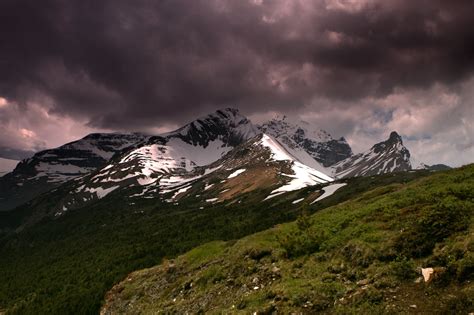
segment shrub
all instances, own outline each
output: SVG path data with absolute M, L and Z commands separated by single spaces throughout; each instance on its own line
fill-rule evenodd
M 419 210 L 419 217 L 401 233 L 395 241 L 395 247 L 398 252 L 407 257 L 424 257 L 431 254 L 437 242 L 443 241 L 444 239 L 457 232 L 465 230 L 468 226 L 469 222 L 469 217 L 466 203 L 462 202 L 451 196 L 447 197 L 440 201 L 435 205 L 426 206 Z
M 472 309 L 474 305 L 474 301 L 472 297 L 465 293 L 461 293 L 456 295 L 449 295 L 449 297 L 445 304 L 445 310 L 441 309 L 440 312 L 442 314 L 468 314 Z
M 272 254 L 272 250 L 268 248 L 260 248 L 254 247 L 247 250 L 246 250 L 244 254 L 249 256 L 248 257 L 250 258 L 258 261 L 264 257 L 269 256 Z
M 310 254 L 319 251 L 321 244 L 326 238 L 324 231 L 317 231 L 314 229 L 312 220 L 306 212 L 303 212 L 298 218 L 296 224 L 297 228 L 293 231 L 277 238 L 280 245 L 286 252 L 287 257 L 297 257 Z
M 462 282 L 466 281 L 471 280 L 474 278 L 474 254 L 470 253 L 469 253 L 462 259 L 458 261 L 457 268 L 457 277 L 458 281 Z
M 375 258 L 375 255 L 373 249 L 365 243 L 358 241 L 350 241 L 347 245 L 342 248 L 341 252 L 348 262 L 354 266 L 367 267 L 372 263 Z
M 416 269 L 413 260 L 409 259 L 405 257 L 399 257 L 394 261 L 390 263 L 390 268 L 391 274 L 397 278 L 397 279 L 402 281 L 414 279 L 417 275 Z
M 361 291 L 361 294 L 359 294 L 354 297 L 354 301 L 353 301 L 355 305 L 362 305 L 366 303 L 369 305 L 375 305 L 380 304 L 383 300 L 383 292 L 373 287 L 369 287 L 367 290 Z

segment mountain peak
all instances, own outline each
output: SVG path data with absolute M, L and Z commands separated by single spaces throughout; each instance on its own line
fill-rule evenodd
M 181 128 L 179 129 L 185 129 L 191 125 L 197 126 L 200 124 L 204 124 L 210 122 L 229 125 L 230 126 L 237 126 L 235 125 L 250 123 L 250 122 L 245 116 L 241 115 L 238 109 L 228 107 L 230 108 L 226 108 L 218 109 L 216 111 L 200 117 L 189 123 Z
M 227 108 L 219 109 L 215 112 L 223 114 L 222 113 L 227 116 L 240 116 L 240 113 L 238 109 L 237 108 L 233 108 L 229 107 Z
M 384 141 L 378 143 L 373 146 L 371 150 L 376 153 L 380 153 L 384 151 L 397 152 L 399 152 L 405 156 L 405 155 L 410 156 L 409 151 L 404 147 L 403 143 L 402 138 L 396 131 L 392 131 L 388 139 Z
M 257 129 L 252 125 L 251 121 L 244 116 L 240 114 L 238 109 L 232 108 L 224 108 L 197 119 L 180 128 L 175 131 L 168 133 L 162 136 L 170 138 L 177 137 L 188 143 L 205 147 L 211 142 L 219 139 L 227 146 L 235 146 L 257 134 Z
M 334 166 L 336 177 L 369 176 L 386 173 L 402 171 L 406 171 L 411 169 L 410 158 L 410 152 L 403 144 L 401 136 L 396 131 L 392 131 L 388 139 L 376 144 L 368 151 L 355 155 L 340 162 Z
M 333 140 L 332 136 L 330 134 L 314 125 L 295 117 L 289 117 L 285 115 L 283 116 L 277 116 L 273 118 L 269 121 L 264 123 L 260 126 L 261 131 L 269 134 L 275 137 L 285 136 L 289 136 L 298 135 L 299 137 L 303 137 L 310 138 L 314 141 L 325 142 Z
M 24 160 L 20 162 L 13 172 L 2 177 L 0 183 L 0 211 L 12 209 L 21 204 L 45 192 L 66 182 L 90 173 L 95 170 L 102 167 L 116 154 L 121 154 L 122 151 L 145 141 L 150 137 L 140 134 L 100 133 L 92 133 L 83 138 L 63 145 L 59 147 L 38 152 L 32 157 Z
M 403 144 L 402 138 L 396 131 L 392 131 L 390 134 L 388 141 L 393 142 L 391 143 L 396 142 L 401 142 L 399 143 Z
M 315 125 L 294 117 L 290 117 L 286 116 L 277 116 L 265 123 L 259 126 L 260 131 L 268 134 L 291 146 L 297 145 L 303 149 L 318 162 L 326 168 L 352 155 L 352 151 L 350 147 L 343 138 L 336 140 L 327 132 L 319 128 Z

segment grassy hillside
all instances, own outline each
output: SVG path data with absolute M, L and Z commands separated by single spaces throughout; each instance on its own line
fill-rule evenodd
M 269 228 L 279 223 L 295 220 L 300 210 L 300 204 L 293 205 L 291 201 L 312 195 L 316 197 L 319 187 L 311 187 L 300 191 L 292 192 L 266 202 L 260 202 L 270 192 L 257 191 L 241 196 L 242 204 L 237 204 L 230 200 L 200 209 L 194 199 L 180 200 L 179 205 L 170 204 L 151 199 L 144 199 L 131 206 L 128 201 L 111 195 L 90 207 L 75 210 L 57 219 L 46 218 L 35 225 L 22 228 L 17 234 L 10 232 L 30 216 L 34 215 L 35 209 L 19 209 L 10 213 L 1 213 L 4 235 L 0 241 L 0 309 L 12 314 L 96 314 L 100 308 L 104 295 L 112 286 L 134 270 L 153 266 L 161 262 L 164 257 L 172 258 L 204 243 L 215 240 L 232 240 Z M 384 175 L 371 178 L 350 179 L 348 185 L 340 189 L 332 196 L 312 206 L 308 211 L 313 212 L 352 198 L 370 189 L 396 183 L 402 184 L 426 175 L 430 172 L 417 172 Z M 46 196 L 46 202 L 55 198 Z
M 420 313 L 429 314 L 467 314 L 474 311 L 474 164 L 462 168 L 437 174 L 404 184 L 395 183 L 370 190 L 350 200 L 309 215 L 301 215 L 296 222 L 283 224 L 237 241 L 216 241 L 198 247 L 174 260 L 167 260 L 159 266 L 131 273 L 107 294 L 103 314 L 155 314 L 159 311 L 165 313 L 255 313 L 261 314 L 298 312 L 309 313 L 319 312 L 342 314 Z M 433 267 L 436 271 L 434 279 L 425 284 L 420 275 L 421 267 Z

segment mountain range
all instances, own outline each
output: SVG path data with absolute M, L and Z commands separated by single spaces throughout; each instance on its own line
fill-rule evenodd
M 339 235 L 339 229 L 349 229 L 348 239 L 372 240 L 371 235 L 361 236 L 361 230 L 370 233 L 374 230 L 360 222 L 372 223 L 374 217 L 381 220 L 379 227 L 385 232 L 387 226 L 392 226 L 396 236 L 402 228 L 386 221 L 393 212 L 379 199 L 395 189 L 405 194 L 405 185 L 411 181 L 418 190 L 431 189 L 434 197 L 439 195 L 439 187 L 465 201 L 471 189 L 461 183 L 453 190 L 444 184 L 445 172 L 433 174 L 427 170 L 412 171 L 414 163 L 400 136 L 395 132 L 385 141 L 376 144 L 366 152 L 355 155 L 344 138 L 335 139 L 325 131 L 304 122 L 282 117 L 257 126 L 234 109 L 223 109 L 197 119 L 174 131 L 158 135 L 132 134 L 91 134 L 79 140 L 54 149 L 39 152 L 31 158 L 21 161 L 13 171 L 0 178 L 1 209 L 0 214 L 0 279 L 0 313 L 17 314 L 96 314 L 103 305 L 108 313 L 121 313 L 108 305 L 115 305 L 127 296 L 104 297 L 114 284 L 125 279 L 130 272 L 162 263 L 168 267 L 167 280 L 175 277 L 173 262 L 167 261 L 209 241 L 224 240 L 239 247 L 239 238 L 294 220 L 303 213 L 326 210 L 336 217 L 320 221 L 326 232 L 311 236 Z M 243 250 L 244 262 L 270 259 L 268 251 Z M 407 223 L 412 221 L 413 194 L 406 193 L 404 211 L 412 215 Z M 365 215 L 368 208 L 374 216 L 352 215 L 354 202 L 364 206 L 357 211 Z M 452 217 L 427 213 L 427 218 L 445 219 L 450 223 Z M 464 170 L 454 170 L 450 179 L 457 182 Z M 422 181 L 427 177 L 433 176 L 435 187 Z M 426 198 L 423 194 L 417 201 L 428 209 Z M 344 212 L 344 216 L 332 211 L 337 204 Z M 252 270 L 246 267 L 235 271 L 245 275 Z M 296 243 L 289 240 L 290 249 L 300 241 L 296 233 Z M 213 268 L 202 267 L 203 272 L 215 273 Z M 335 252 L 340 253 L 343 248 L 335 243 Z M 181 283 L 175 290 L 179 291 L 187 284 Z M 399 216 L 394 216 L 393 223 L 399 224 Z M 401 196 L 395 195 L 397 206 Z M 258 245 L 268 241 L 259 239 Z M 235 293 L 226 292 L 227 298 Z M 191 259 L 201 259 L 199 254 Z M 359 249 L 352 251 L 358 256 Z
M 329 183 L 335 179 L 413 170 L 409 151 L 403 144 L 402 139 L 396 132 L 392 132 L 388 140 L 376 144 L 366 152 L 355 154 L 344 138 L 335 139 L 327 132 L 300 120 L 293 120 L 287 117 L 276 118 L 257 126 L 239 113 L 237 109 L 227 108 L 197 119 L 174 131 L 159 135 L 104 133 L 91 134 L 81 139 L 56 148 L 38 152 L 32 157 L 21 161 L 12 172 L 0 177 L 0 210 L 10 210 L 61 186 L 62 195 L 48 213 L 57 216 L 73 208 L 77 208 L 105 197 L 112 192 L 119 192 L 133 200 L 137 198 L 159 198 L 174 202 L 192 193 L 199 196 L 199 189 L 204 189 L 207 202 L 217 201 L 227 196 L 236 196 L 239 192 L 265 188 L 271 189 L 267 199 L 282 193 L 321 183 Z M 211 193 L 227 191 L 222 198 Z M 241 184 L 238 178 L 247 178 Z M 422 164 L 421 168 L 431 168 Z

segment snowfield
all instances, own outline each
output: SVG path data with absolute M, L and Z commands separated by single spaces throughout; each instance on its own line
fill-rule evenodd
M 334 184 L 327 186 L 323 188 L 324 193 L 316 199 L 310 204 L 312 204 L 330 196 L 335 193 L 338 189 L 348 184 L 344 183 L 341 183 L 339 184 Z
M 294 174 L 281 174 L 293 179 L 288 182 L 288 183 L 272 191 L 268 197 L 265 200 L 272 198 L 286 192 L 297 190 L 306 187 L 318 184 L 331 182 L 334 179 L 320 171 L 306 165 L 301 162 L 289 149 L 284 147 L 279 141 L 265 134 L 264 133 L 261 140 L 258 144 L 262 145 L 270 150 L 272 159 L 279 161 L 287 161 L 291 162 L 291 168 Z M 313 160 L 315 164 L 318 162 Z
M 233 173 L 228 176 L 228 180 L 229 179 L 236 177 L 242 173 L 245 172 L 246 169 L 240 169 L 233 172 Z

